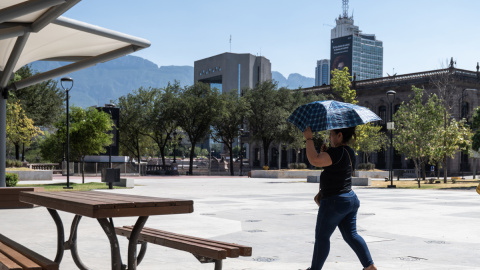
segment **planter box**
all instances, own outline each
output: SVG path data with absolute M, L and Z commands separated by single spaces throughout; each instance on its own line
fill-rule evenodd
M 254 178 L 302 178 L 306 179 L 309 176 L 318 176 L 320 175 L 322 171 L 318 170 L 292 171 L 294 170 L 254 170 L 252 171 L 251 172 L 251 177 Z
M 22 171 L 8 170 L 7 168 L 6 172 L 10 173 L 14 173 L 18 175 L 19 179 L 19 181 L 30 180 L 28 181 L 35 180 L 52 180 L 53 172 L 52 170 L 44 170 L 26 171 Z
M 358 171 L 358 170 L 354 172 L 355 177 L 368 178 L 379 178 L 383 179 L 389 177 L 389 172 L 387 171 Z
M 362 177 L 352 177 L 352 186 L 370 186 L 371 184 L 370 178 Z
M 134 186 L 134 179 L 132 178 L 120 178 L 120 181 L 118 182 L 113 182 L 113 185 L 116 186 L 131 188 L 135 187 Z
M 26 203 L 20 202 L 19 200 L 19 196 L 20 192 L 25 191 L 29 191 L 40 192 L 45 191 L 43 187 L 4 187 L 0 188 L 0 209 L 17 208 L 32 208 L 35 206 L 34 205 Z

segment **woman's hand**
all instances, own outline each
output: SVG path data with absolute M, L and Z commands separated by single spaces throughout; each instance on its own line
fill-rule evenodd
M 307 139 L 311 139 L 313 138 L 313 134 L 311 129 L 312 128 L 308 127 L 304 130 L 303 134 L 306 140 Z

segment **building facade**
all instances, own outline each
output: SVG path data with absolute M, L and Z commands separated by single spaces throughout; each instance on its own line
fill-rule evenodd
M 330 60 L 328 59 L 317 60 L 317 65 L 315 69 L 315 86 L 328 85 L 330 84 Z
M 398 109 L 402 102 L 408 102 L 412 94 L 412 86 L 425 89 L 428 94 L 432 93 L 445 97 L 449 105 L 450 109 L 449 113 L 456 119 L 466 119 L 467 123 L 471 121 L 475 108 L 480 107 L 480 68 L 477 64 L 477 71 L 462 70 L 455 68 L 452 60 L 450 68 L 401 75 L 391 76 L 367 80 L 357 81 L 353 81 L 351 88 L 356 90 L 357 94 L 358 104 L 369 108 L 383 119 L 376 124 L 382 125 L 384 131 L 386 132 L 386 123 L 389 118 L 390 104 L 386 96 L 387 90 L 393 90 L 396 92 L 395 99 L 392 103 L 394 112 Z M 469 172 L 478 171 L 480 167 L 478 159 L 471 158 L 468 154 L 458 151 L 453 158 L 448 158 L 448 163 L 449 173 L 460 175 Z M 390 161 L 389 152 L 385 151 L 372 154 L 369 161 L 375 163 L 377 169 L 388 169 L 388 165 Z M 393 169 L 413 169 L 414 165 L 412 161 L 397 153 L 393 156 Z M 313 92 L 327 94 L 333 94 L 330 85 L 325 86 L 319 86 L 297 90 L 307 93 Z M 363 162 L 362 155 L 357 155 L 357 164 Z
M 244 88 L 254 88 L 257 83 L 269 80 L 272 80 L 271 65 L 270 61 L 266 58 L 262 56 L 256 56 L 249 54 L 224 53 L 218 55 L 195 61 L 194 64 L 194 82 L 200 82 L 214 84 L 224 92 L 228 92 L 234 90 L 238 91 Z
M 375 34 L 364 34 L 360 31 L 359 27 L 354 25 L 353 17 L 344 14 L 336 20 L 336 25 L 331 31 L 331 70 L 336 69 L 343 69 L 343 67 L 348 67 L 350 74 L 358 80 L 363 80 L 383 77 L 383 41 L 377 40 Z

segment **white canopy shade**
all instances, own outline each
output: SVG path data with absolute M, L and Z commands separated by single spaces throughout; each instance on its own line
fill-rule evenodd
M 150 42 L 146 40 L 60 16 L 81 0 L 0 0 L 0 90 L 2 94 L 0 98 L 0 187 L 5 187 L 5 158 L 6 100 L 8 91 L 20 89 L 50 79 L 57 77 L 129 54 L 150 46 Z M 68 61 L 73 63 L 62 67 L 35 75 L 12 84 L 8 84 L 15 71 L 25 65 L 40 60 Z

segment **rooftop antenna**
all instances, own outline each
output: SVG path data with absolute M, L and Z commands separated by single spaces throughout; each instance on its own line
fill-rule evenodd
M 231 52 L 231 46 L 232 36 L 230 34 L 230 42 L 229 40 L 230 46 L 230 54 Z
M 342 0 L 343 4 L 343 16 L 344 18 L 348 18 L 349 1 L 350 0 Z

